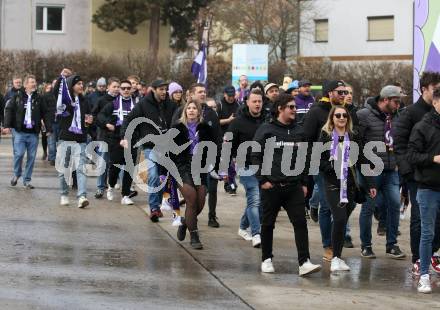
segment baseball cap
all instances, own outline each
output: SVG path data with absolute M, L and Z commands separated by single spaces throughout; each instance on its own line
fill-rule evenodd
M 345 84 L 343 81 L 339 80 L 334 80 L 330 81 L 326 82 L 328 83 L 324 83 L 323 92 L 324 97 L 327 97 L 329 92 L 331 92 L 335 90 L 337 88 L 341 86 L 345 86 Z
M 273 83 L 269 83 L 265 85 L 264 90 L 264 92 L 266 95 L 269 89 L 274 87 L 279 88 L 279 86 L 277 84 Z
M 384 98 L 401 97 L 402 95 L 399 87 L 391 85 L 386 85 L 388 86 L 383 87 L 381 91 L 380 92 L 380 98 Z
M 168 86 L 168 84 L 170 84 L 165 81 L 161 79 L 158 79 L 154 81 L 151 85 L 153 88 L 157 88 L 163 86 Z
M 229 96 L 235 96 L 235 90 L 234 86 L 231 85 L 224 88 L 224 93 L 225 93 Z
M 309 86 L 313 85 L 312 84 L 309 80 L 302 80 L 298 83 L 298 87 Z

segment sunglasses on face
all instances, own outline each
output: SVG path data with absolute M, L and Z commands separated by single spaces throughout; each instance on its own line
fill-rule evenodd
M 120 89 L 124 91 L 127 90 L 131 90 L 132 87 L 120 87 Z
M 347 119 L 348 117 L 347 113 L 335 113 L 334 115 L 337 119 L 341 119 L 342 118 Z
M 348 95 L 349 92 L 345 90 L 337 90 L 338 95 L 342 96 L 343 95 Z
M 292 105 L 287 105 L 285 106 L 291 110 L 295 110 L 296 109 L 296 105 L 294 104 L 290 104 Z

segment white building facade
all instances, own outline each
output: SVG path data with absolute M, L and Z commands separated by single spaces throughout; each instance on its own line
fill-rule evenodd
M 54 50 L 69 51 L 90 50 L 90 32 L 91 0 L 0 0 L 0 48 L 5 49 L 32 49 L 44 51 Z
M 299 53 L 303 59 L 329 59 L 333 61 L 412 61 L 413 47 L 413 13 L 414 7 L 413 0 L 301 0 L 305 1 L 313 1 L 313 12 L 301 12 L 301 25 L 312 31 L 301 32 Z

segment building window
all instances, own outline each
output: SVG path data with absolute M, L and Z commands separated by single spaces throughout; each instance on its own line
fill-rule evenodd
M 328 42 L 328 19 L 318 19 L 320 20 L 315 20 L 315 42 Z
M 394 16 L 379 16 L 377 17 L 368 17 L 368 41 L 381 41 L 394 40 Z
M 64 7 L 46 6 L 36 6 L 36 30 L 44 32 L 63 32 L 63 25 Z

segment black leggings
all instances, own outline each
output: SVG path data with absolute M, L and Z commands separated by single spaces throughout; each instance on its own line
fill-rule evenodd
M 197 217 L 202 211 L 204 207 L 206 194 L 206 186 L 204 185 L 195 186 L 192 184 L 183 183 L 183 186 L 179 186 L 179 189 L 182 194 L 184 198 L 186 203 L 185 216 L 185 222 L 187 226 L 189 231 L 197 231 Z
M 294 229 L 295 241 L 298 254 L 298 260 L 300 266 L 310 258 L 309 247 L 307 221 L 305 217 L 305 201 L 302 186 L 294 183 L 283 186 L 276 185 L 271 189 L 265 190 L 261 189 L 261 202 L 263 211 L 261 231 L 262 251 L 262 261 L 273 257 L 272 251 L 273 245 L 273 231 L 275 227 L 276 218 L 281 207 L 285 209 Z
M 354 189 L 349 188 L 348 193 L 348 197 L 349 203 L 341 205 L 339 202 L 340 200 L 340 187 L 324 181 L 325 185 L 327 202 L 329 203 L 332 216 L 333 220 L 332 231 L 332 235 L 331 237 L 332 241 L 333 257 L 341 257 L 345 236 L 345 232 L 348 219 L 354 209 L 356 205 L 353 200 L 354 194 Z
M 208 216 L 210 219 L 216 217 L 217 195 L 217 192 L 218 180 L 209 175 L 207 176 L 208 182 L 208 202 L 209 212 Z

